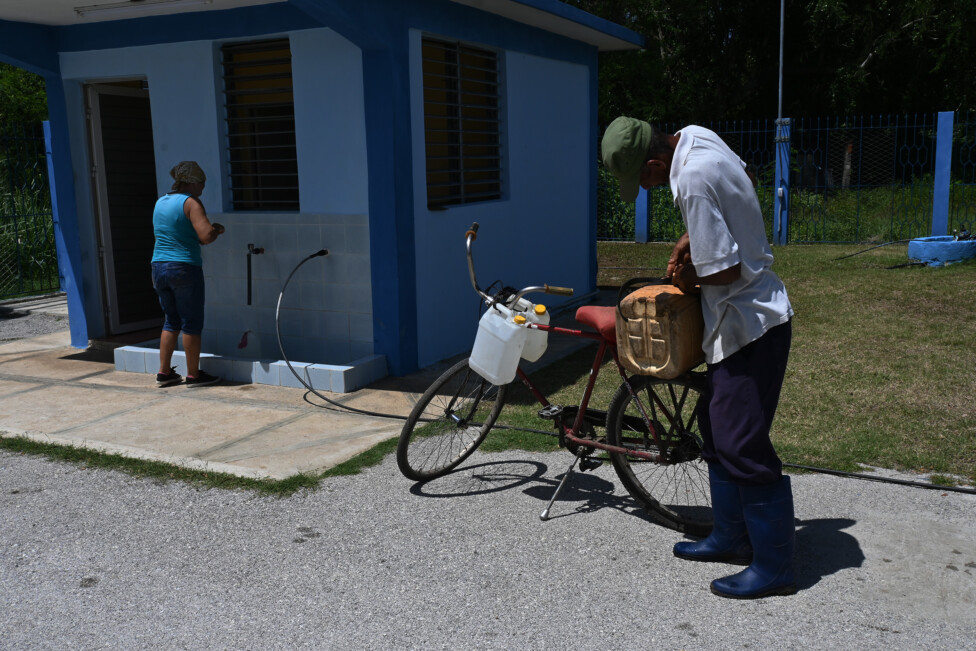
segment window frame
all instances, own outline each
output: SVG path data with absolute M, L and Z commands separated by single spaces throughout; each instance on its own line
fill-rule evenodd
M 226 206 L 231 212 L 300 212 L 300 188 L 295 117 L 294 78 L 290 38 L 282 37 L 223 42 L 219 48 L 219 67 L 223 105 Z M 273 56 L 283 50 L 287 50 L 287 56 Z M 261 89 L 261 83 L 270 84 Z
M 501 52 L 483 46 L 443 37 L 425 34 L 421 36 L 420 51 L 425 160 L 425 185 L 428 209 L 435 210 L 504 199 L 506 190 L 505 167 L 503 98 L 504 82 Z

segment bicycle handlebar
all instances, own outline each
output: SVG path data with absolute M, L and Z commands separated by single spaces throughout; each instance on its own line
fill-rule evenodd
M 545 293 L 557 295 L 572 296 L 574 292 L 573 288 L 562 287 L 556 286 L 544 285 L 544 289 Z
M 473 287 L 476 293 L 484 299 L 490 305 L 496 302 L 483 291 L 479 287 L 477 282 L 472 251 L 472 244 L 477 238 L 477 233 L 480 225 L 475 221 L 466 233 L 466 247 L 469 275 Z M 523 289 L 516 293 L 514 297 L 510 302 L 513 305 L 517 303 L 520 298 L 526 294 L 531 293 L 538 292 L 555 295 L 572 296 L 574 292 L 573 288 L 545 285 L 541 286 L 531 286 Z

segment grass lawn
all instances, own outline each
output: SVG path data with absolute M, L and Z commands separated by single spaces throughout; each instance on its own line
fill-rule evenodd
M 884 247 L 841 260 L 837 257 L 864 250 L 867 246 L 797 245 L 776 248 L 774 269 L 784 279 L 795 311 L 791 357 L 772 436 L 784 462 L 849 471 L 862 470 L 860 464 L 932 474 L 934 482 L 954 483 L 953 474 L 976 484 L 976 404 L 971 393 L 976 384 L 976 262 L 940 268 L 922 267 L 888 268 L 907 263 L 907 244 Z M 630 277 L 661 275 L 670 251 L 670 244 L 599 243 L 600 286 L 616 286 Z M 557 404 L 574 404 L 581 394 L 594 349 L 588 349 L 544 369 L 536 378 Z M 545 424 L 534 416 L 537 407 L 521 386 L 510 397 L 500 423 L 543 429 Z M 483 446 L 484 450 L 524 447 L 530 449 L 554 449 L 555 443 L 543 436 L 494 430 Z M 605 406 L 621 381 L 612 363 L 604 366 L 591 406 Z

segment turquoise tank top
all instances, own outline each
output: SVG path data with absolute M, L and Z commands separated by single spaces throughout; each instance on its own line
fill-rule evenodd
M 202 261 L 198 236 L 189 219 L 184 215 L 184 203 L 191 195 L 179 193 L 173 193 L 162 196 L 156 203 L 153 215 L 153 224 L 155 240 L 152 262 L 181 262 L 202 267 Z

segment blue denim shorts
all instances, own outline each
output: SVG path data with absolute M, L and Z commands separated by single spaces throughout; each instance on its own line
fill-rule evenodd
M 181 262 L 152 262 L 152 281 L 165 316 L 163 330 L 179 332 L 190 335 L 200 335 L 203 330 L 205 293 L 204 280 L 202 267 Z

